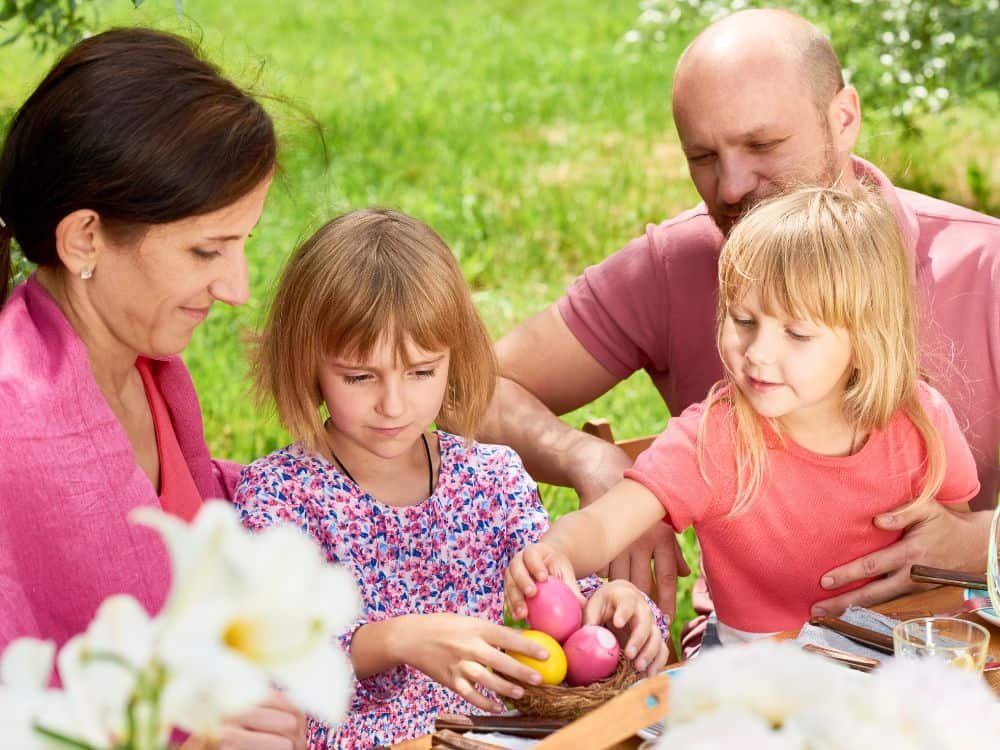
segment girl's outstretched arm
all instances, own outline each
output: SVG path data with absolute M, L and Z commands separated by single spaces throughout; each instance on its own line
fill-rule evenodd
M 544 581 L 550 574 L 559 577 L 579 595 L 576 580 L 591 574 L 606 565 L 646 531 L 664 517 L 665 509 L 653 493 L 640 483 L 625 478 L 592 504 L 583 509 L 566 515 L 557 520 L 539 544 L 529 546 L 514 556 L 506 573 L 505 594 L 511 614 L 516 620 L 526 615 L 524 599 L 535 595 L 534 581 Z

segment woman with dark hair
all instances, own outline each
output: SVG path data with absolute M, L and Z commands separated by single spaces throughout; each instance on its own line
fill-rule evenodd
M 12 119 L 0 156 L 0 650 L 19 635 L 49 638 L 60 644 L 85 628 L 106 595 L 128 593 L 154 613 L 164 604 L 171 574 L 165 548 L 152 531 L 128 523 L 132 509 L 150 505 L 190 519 L 205 498 L 231 497 L 239 466 L 211 460 L 204 440 L 200 409 L 189 375 L 179 355 L 215 301 L 238 306 L 248 299 L 245 241 L 259 219 L 276 165 L 277 147 L 272 122 L 261 106 L 204 60 L 183 38 L 146 29 L 115 29 L 80 42 L 57 63 Z M 304 718 L 278 695 L 267 705 L 233 721 L 224 738 L 225 748 L 304 748 Z M 11 239 L 39 269 L 25 282 L 9 292 Z

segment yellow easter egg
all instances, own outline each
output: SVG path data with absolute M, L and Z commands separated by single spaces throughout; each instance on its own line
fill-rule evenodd
M 567 670 L 567 662 L 565 654 L 562 648 L 556 640 L 546 633 L 536 630 L 522 630 L 520 634 L 546 649 L 549 655 L 547 660 L 539 660 L 513 651 L 509 652 L 514 659 L 537 671 L 541 675 L 543 684 L 558 685 L 564 680 Z

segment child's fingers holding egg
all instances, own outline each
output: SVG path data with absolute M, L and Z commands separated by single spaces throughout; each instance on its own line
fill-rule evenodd
M 473 685 L 477 685 L 498 695 L 516 699 L 523 696 L 523 688 L 503 678 L 494 668 L 490 668 L 483 663 L 475 662 L 468 662 L 464 671 L 466 679 Z M 504 710 L 501 706 L 499 710 Z
M 525 593 L 528 586 L 534 592 L 534 582 L 522 562 L 523 553 L 518 553 L 512 560 L 505 574 L 505 597 L 511 616 L 517 620 L 524 619 L 527 613 L 527 608 L 525 602 Z
M 455 684 L 451 686 L 454 691 L 468 702 L 484 711 L 492 713 L 497 713 L 504 710 L 503 706 L 483 695 L 476 688 L 474 683 L 464 676 L 460 676 L 455 679 Z
M 535 593 L 534 582 L 544 582 L 550 575 L 549 567 L 553 557 L 552 551 L 543 544 L 535 544 L 527 547 L 523 552 L 523 559 L 524 565 L 531 579 L 528 583 L 530 588 L 526 587 L 524 591 L 525 595 L 530 598 Z
M 540 660 L 546 660 L 550 655 L 547 649 L 537 641 L 523 635 L 524 631 L 490 623 L 492 627 L 487 635 L 488 642 L 495 647 L 492 651 L 496 654 L 495 648 L 508 652 L 516 652 Z M 506 674 L 512 674 L 509 670 Z
M 634 608 L 625 624 L 629 633 L 625 648 L 626 657 L 635 660 L 637 669 L 643 669 L 646 665 L 639 666 L 642 657 L 641 650 L 653 639 L 655 626 L 651 614 L 643 601 L 641 606 Z M 620 628 L 625 626 L 616 626 Z M 617 621 L 617 614 L 615 620 Z
M 667 644 L 658 636 L 651 639 L 655 644 L 655 652 L 649 662 L 646 670 L 647 676 L 653 676 L 659 673 L 665 668 L 669 658 L 669 652 Z

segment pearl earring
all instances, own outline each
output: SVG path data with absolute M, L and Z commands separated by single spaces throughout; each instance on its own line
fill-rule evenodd
M 92 279 L 93 273 L 92 269 L 88 268 L 83 268 L 80 273 L 80 279 L 84 280 Z

